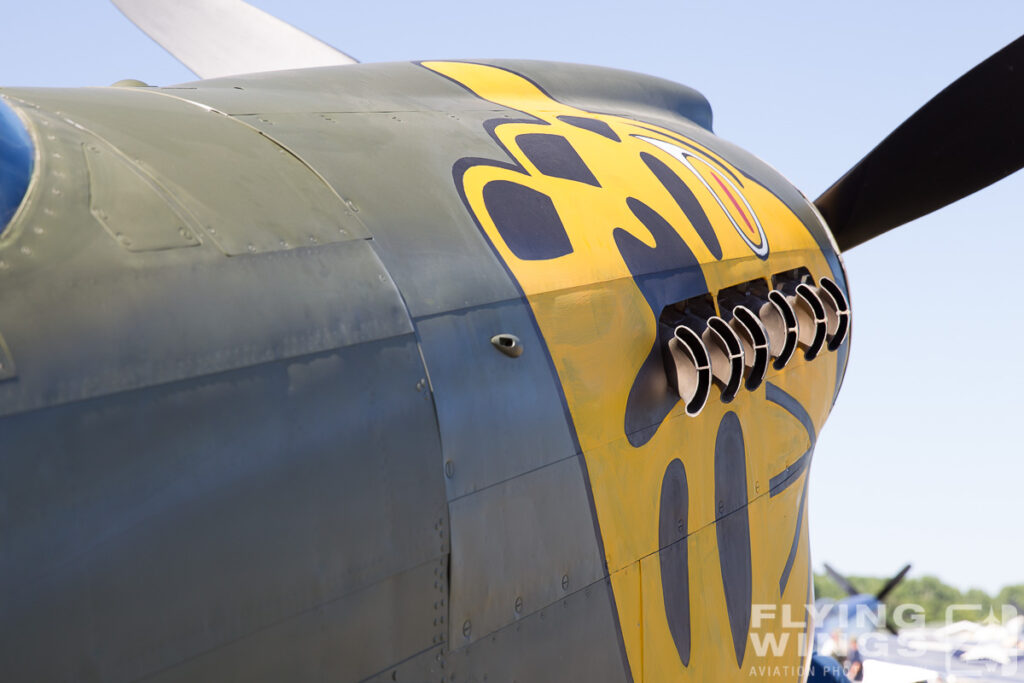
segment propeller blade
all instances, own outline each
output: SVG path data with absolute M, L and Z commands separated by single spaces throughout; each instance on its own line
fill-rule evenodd
M 902 568 L 899 573 L 890 579 L 876 595 L 876 598 L 883 603 L 887 595 L 900 583 L 911 568 L 911 564 L 908 564 Z
M 925 104 L 814 202 L 829 225 L 841 249 L 848 249 L 980 190 L 1024 166 L 1024 36 L 973 68 Z
M 124 15 L 195 74 L 204 79 L 238 74 L 322 66 L 352 64 L 356 60 L 296 28 L 241 0 L 111 0 Z
M 898 636 L 899 634 L 898 630 L 892 621 L 887 617 L 885 625 L 886 629 L 894 636 Z
M 861 593 L 841 574 L 825 562 L 824 567 L 826 571 L 835 582 L 848 593 L 849 596 L 855 596 Z

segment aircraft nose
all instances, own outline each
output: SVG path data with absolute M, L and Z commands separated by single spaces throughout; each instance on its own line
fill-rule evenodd
M 4 100 L 0 97 L 0 237 L 21 205 L 29 186 L 35 163 L 35 152 L 31 137 L 23 122 Z

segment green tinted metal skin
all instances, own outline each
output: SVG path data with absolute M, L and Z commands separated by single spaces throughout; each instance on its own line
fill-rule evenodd
M 630 679 L 578 447 L 564 411 L 561 391 L 523 296 L 482 236 L 451 181 L 456 159 L 500 155 L 484 123 L 521 114 L 491 104 L 414 63 L 357 65 L 227 78 L 168 88 L 0 91 L 28 119 L 39 150 L 38 174 L 23 208 L 0 240 L 0 332 L 18 372 L 0 384 L 0 668 L 14 680 L 443 680 L 445 676 L 597 681 Z M 667 125 L 684 118 L 710 129 L 710 108 L 695 91 L 637 74 L 567 65 L 508 62 L 566 101 Z M 784 180 L 709 134 L 707 140 L 804 214 L 804 201 Z M 515 360 L 496 351 L 489 339 L 502 332 L 518 335 L 526 352 Z

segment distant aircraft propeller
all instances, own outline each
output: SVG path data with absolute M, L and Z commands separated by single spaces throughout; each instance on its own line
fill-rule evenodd
M 829 225 L 841 249 L 846 250 L 980 190 L 1024 166 L 1024 36 L 1009 44 L 958 79 L 918 110 L 814 202 Z
M 850 598 L 856 598 L 867 595 L 855 587 L 850 580 L 826 563 L 824 567 L 828 575 L 847 593 Z M 872 597 L 878 603 L 883 603 L 887 597 L 898 584 L 902 582 L 912 565 L 908 563 L 898 573 L 888 580 L 878 592 Z M 894 635 L 898 635 L 898 630 L 887 614 L 885 628 Z
M 876 597 L 880 602 L 884 602 L 889 593 L 900 583 L 911 568 L 911 564 L 907 564 L 894 576 L 890 579 L 876 595 Z
M 853 597 L 861 594 L 862 592 L 856 589 L 848 579 L 847 579 L 836 570 L 826 563 L 824 567 L 829 576 L 842 588 L 846 591 L 849 596 Z

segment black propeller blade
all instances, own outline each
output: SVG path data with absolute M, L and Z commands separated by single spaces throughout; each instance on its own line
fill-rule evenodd
M 844 250 L 958 200 L 1006 176 L 1024 166 L 1024 36 L 991 56 L 946 88 L 916 112 L 815 201 L 840 246 Z
M 900 583 L 911 568 L 911 564 L 908 564 L 900 570 L 900 572 L 889 580 L 876 595 L 876 599 L 883 603 L 888 594 Z
M 848 593 L 849 596 L 855 596 L 861 593 L 841 574 L 825 562 L 824 567 L 826 571 L 835 582 Z

